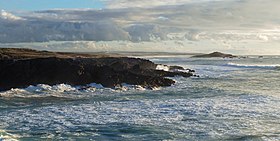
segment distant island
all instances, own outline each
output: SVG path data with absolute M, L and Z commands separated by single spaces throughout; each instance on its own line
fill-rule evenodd
M 178 69 L 184 69 L 184 68 L 177 66 L 170 66 L 170 71 L 156 69 L 158 65 L 148 60 L 137 58 L 131 58 L 123 56 L 111 54 L 93 54 L 56 52 L 42 51 L 27 49 L 5 48 L 0 48 L 0 90 L 8 90 L 12 88 L 22 88 L 30 86 L 28 85 L 45 84 L 54 85 L 63 83 L 71 85 L 84 85 L 92 83 L 96 83 L 101 84 L 105 87 L 113 88 L 124 83 L 135 85 L 140 85 L 148 88 L 166 86 L 170 86 L 176 82 L 171 79 L 166 77 L 182 76 L 187 77 L 193 76 L 193 70 L 185 69 L 186 71 L 179 71 Z
M 216 57 L 219 58 L 217 57 L 222 58 L 234 58 L 238 57 L 231 54 L 227 54 L 219 52 L 214 52 L 212 53 L 199 55 L 191 56 L 194 58 L 212 58 Z

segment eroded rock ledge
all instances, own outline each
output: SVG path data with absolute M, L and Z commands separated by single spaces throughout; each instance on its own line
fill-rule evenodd
M 172 77 L 177 75 L 185 77 L 189 77 L 193 75 L 191 72 L 156 70 L 157 64 L 145 59 L 122 57 L 113 55 L 106 55 L 98 54 L 100 55 L 65 53 L 59 53 L 43 51 L 38 51 L 27 49 L 0 49 L 0 90 L 8 90 L 12 88 L 22 88 L 30 86 L 28 85 L 44 84 L 53 85 L 63 83 L 71 85 L 85 85 L 91 83 L 99 83 L 106 87 L 114 87 L 119 84 L 124 83 L 135 85 L 140 85 L 144 87 L 149 87 L 170 86 L 175 83 L 173 80 L 165 77 Z

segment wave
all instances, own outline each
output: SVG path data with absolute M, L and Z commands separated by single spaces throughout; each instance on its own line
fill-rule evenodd
M 166 65 L 164 65 L 158 64 L 156 68 L 158 70 L 169 71 L 170 69 L 170 67 Z
M 73 86 L 66 84 L 59 84 L 51 86 L 46 84 L 39 84 L 34 86 L 32 85 L 26 88 L 14 88 L 10 90 L 6 91 L 0 92 L 0 97 L 20 97 L 24 98 L 43 97 L 68 97 L 66 98 L 74 97 L 72 98 L 80 97 L 84 97 L 81 95 L 87 95 L 88 97 L 89 93 L 94 95 L 99 93 L 105 90 L 109 92 L 117 92 L 115 91 L 121 92 L 133 90 L 139 91 L 148 90 L 158 90 L 161 88 L 151 87 L 144 87 L 137 85 L 132 85 L 124 83 L 123 83 L 119 85 L 115 86 L 115 88 L 106 88 L 101 85 L 101 84 L 92 83 L 84 86 Z
M 226 65 L 228 66 L 234 67 L 245 68 L 256 68 L 271 69 L 280 68 L 280 64 L 243 64 L 233 63 L 231 62 Z
M 6 131 L 0 129 L 0 141 L 18 141 L 19 136 L 10 134 L 11 133 L 7 133 Z

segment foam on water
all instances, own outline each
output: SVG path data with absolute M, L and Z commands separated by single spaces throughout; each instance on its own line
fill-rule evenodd
M 120 85 L 115 87 L 115 90 L 125 91 L 132 90 L 138 90 L 142 91 L 147 90 L 147 89 L 139 85 L 132 85 L 124 83 L 123 83 Z
M 247 68 L 261 68 L 268 69 L 279 68 L 280 66 L 280 64 L 243 64 L 233 63 L 231 62 L 226 65 L 234 67 Z
M 170 67 L 169 69 L 169 66 L 163 65 L 157 65 L 156 69 L 159 70 L 169 71 Z
M 39 84 L 35 86 L 32 85 L 26 88 L 14 88 L 10 90 L 6 91 L 0 92 L 0 97 L 7 97 L 5 98 L 12 97 L 30 98 L 43 97 L 51 97 L 49 96 L 56 97 L 75 98 L 90 97 L 105 92 L 109 93 L 120 92 L 131 91 L 129 92 L 138 91 L 144 91 L 149 89 L 154 90 L 160 90 L 160 88 L 155 87 L 147 88 L 137 85 L 132 85 L 124 83 L 123 83 L 119 85 L 115 86 L 115 88 L 106 88 L 101 85 L 101 84 L 92 83 L 84 86 L 73 86 L 66 84 L 59 84 L 51 86 L 46 84 Z
M 39 84 L 35 86 L 32 85 L 28 87 L 23 89 L 17 88 L 12 89 L 7 91 L 1 92 L 0 91 L 0 96 L 3 97 L 40 97 L 52 96 L 59 97 L 63 97 L 63 95 L 61 94 L 65 93 L 76 92 L 78 89 L 69 85 L 65 84 L 59 84 L 51 86 L 49 85 L 43 84 Z
M 41 92 L 45 91 L 52 92 L 56 92 L 60 93 L 64 92 L 68 92 L 77 90 L 76 88 L 66 84 L 59 84 L 52 86 L 44 84 L 39 84 L 36 86 L 30 86 L 25 89 L 26 91 L 33 92 Z
M 0 131 L 0 141 L 18 141 L 18 138 L 21 138 L 19 136 L 13 135 L 9 133 L 5 132 L 7 131 L 1 130 Z
M 4 112 L 0 117 L 0 121 L 8 123 L 9 127 L 26 132 L 32 131 L 37 132 L 48 131 L 49 129 L 67 132 L 67 131 L 80 130 L 75 127 L 78 125 L 86 128 L 90 125 L 113 125 L 116 123 L 121 123 L 127 125 L 138 125 L 163 127 L 162 130 L 166 130 L 170 136 L 173 136 L 178 139 L 198 139 L 194 134 L 201 134 L 201 139 L 224 138 L 249 134 L 254 135 L 260 135 L 265 138 L 277 135 L 280 123 L 276 120 L 279 118 L 278 112 L 277 101 L 275 101 L 268 106 L 266 105 L 272 100 L 268 97 L 248 96 L 242 96 L 237 98 L 227 97 L 223 97 L 192 99 L 173 99 L 163 100 L 151 99 L 149 100 L 145 99 L 118 101 L 102 101 L 93 103 L 73 105 L 63 104 L 59 106 L 47 106 L 8 112 Z M 262 136 L 263 132 L 268 133 Z M 50 131 L 50 134 L 55 134 Z M 34 129 L 41 129 L 37 131 Z M 190 135 L 189 137 L 185 135 Z

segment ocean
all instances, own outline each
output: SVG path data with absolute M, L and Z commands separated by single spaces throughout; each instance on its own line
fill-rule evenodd
M 264 140 L 271 141 L 280 140 L 280 57 L 276 56 L 265 56 L 260 58 L 256 56 L 249 56 L 248 58 L 234 59 L 210 58 L 212 59 L 192 58 L 185 56 L 141 56 L 160 64 L 177 65 L 196 70 L 196 74 L 200 76 L 188 78 L 179 77 L 171 78 L 176 80 L 176 84 L 170 87 L 165 87 L 152 90 L 146 89 L 136 86 L 126 85 L 121 88 L 115 89 L 104 88 L 97 84 L 90 84 L 93 86 L 84 90 L 80 90 L 75 86 L 70 86 L 66 84 L 62 84 L 51 86 L 42 84 L 22 89 L 14 89 L 0 93 L 0 141 L 4 140 L 20 140 L 24 141 L 43 140 L 126 140 L 201 140 L 205 141 L 228 140 Z

